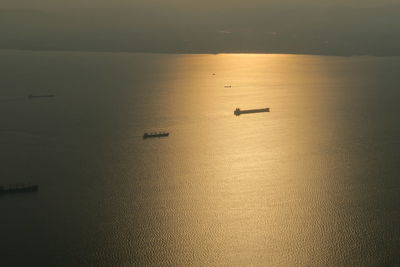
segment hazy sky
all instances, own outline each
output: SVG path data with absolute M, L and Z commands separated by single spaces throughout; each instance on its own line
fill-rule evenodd
M 240 52 L 335 54 L 351 55 L 356 54 L 400 55 L 400 3 L 396 0 L 337 0 L 333 1 L 321 0 L 282 0 L 276 1 L 254 0 L 187 1 L 179 0 L 112 0 L 0 0 L 0 48 L 18 49 L 115 51 L 193 53 Z
M 200 1 L 182 0 L 34 0 L 2 0 L 0 3 L 1 7 L 6 8 L 89 8 L 110 8 L 136 6 L 150 6 L 156 4 L 183 6 L 205 6 L 211 10 L 214 6 L 243 6 L 260 5 L 264 6 L 272 4 L 277 4 L 282 6 L 294 4 L 307 5 L 320 5 L 329 6 L 342 5 L 360 7 L 364 7 L 367 5 L 377 6 L 398 3 L 398 0 L 249 0 L 245 1 L 241 0 L 204 0 Z

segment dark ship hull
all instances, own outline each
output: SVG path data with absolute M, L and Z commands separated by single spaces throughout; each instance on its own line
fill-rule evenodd
M 155 138 L 168 137 L 169 135 L 169 133 L 167 132 L 162 132 L 158 133 L 146 133 L 143 135 L 143 139 L 151 138 Z
M 270 109 L 269 108 L 257 109 L 244 110 L 240 110 L 238 107 L 236 110 L 235 108 L 234 115 L 238 116 L 242 114 L 261 113 L 264 112 L 270 112 Z
M 11 194 L 20 193 L 37 192 L 38 190 L 38 185 L 25 186 L 23 185 L 21 186 L 16 186 L 5 188 L 1 186 L 0 187 L 0 194 L 7 194 L 5 193 Z
M 51 98 L 56 96 L 54 95 L 33 95 L 32 94 L 28 95 L 29 100 L 30 99 L 37 98 Z

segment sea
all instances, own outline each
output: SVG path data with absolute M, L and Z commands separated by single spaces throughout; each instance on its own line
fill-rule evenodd
M 347 57 L 270 54 L 156 54 L 30 51 L 0 50 L 0 186 L 39 184 L 38 192 L 0 195 L 0 266 L 18 266 L 400 266 L 400 260 L 400 57 L 353 56 Z M 256 109 L 270 107 L 270 112 L 233 116 L 234 109 Z M 170 132 L 168 137 L 143 139 L 143 133 Z M 55 95 L 50 98 L 27 98 L 31 95 Z

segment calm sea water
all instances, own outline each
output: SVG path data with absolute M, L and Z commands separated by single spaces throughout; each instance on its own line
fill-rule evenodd
M 39 193 L 0 196 L 0 259 L 2 266 L 131 266 L 135 265 L 212 266 L 392 266 L 400 264 L 400 167 L 400 104 L 400 58 L 298 56 L 292 55 L 177 55 L 0 51 L 0 185 L 31 182 L 40 184 Z M 271 113 L 232 116 L 236 106 L 243 109 L 270 107 Z M 143 132 L 169 130 L 170 136 L 164 139 L 142 140 Z M 28 100 L 28 94 L 56 94 L 55 98 Z

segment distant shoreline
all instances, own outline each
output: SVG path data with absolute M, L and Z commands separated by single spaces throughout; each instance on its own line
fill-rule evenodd
M 1 48 L 0 46 L 0 51 L 5 51 L 38 52 L 45 52 L 54 53 L 58 52 L 79 53 L 112 53 L 125 54 L 123 53 L 132 54 L 149 54 L 172 55 L 207 55 L 240 54 L 248 54 L 271 55 L 287 55 L 310 56 L 320 56 L 343 57 L 400 57 L 400 54 L 389 54 L 385 55 L 375 54 L 341 54 L 307 53 L 285 52 L 269 52 L 251 51 L 217 52 L 211 52 L 203 51 L 205 52 L 187 51 L 176 52 L 168 51 L 140 51 L 102 50 L 94 50 L 54 49 L 39 49 L 17 48 Z

